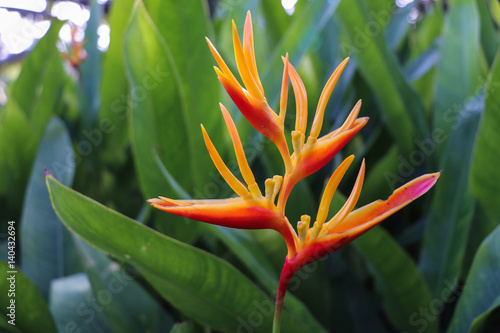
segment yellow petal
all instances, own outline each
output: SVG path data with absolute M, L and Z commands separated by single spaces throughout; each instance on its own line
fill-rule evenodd
M 245 22 L 243 44 L 243 50 L 244 54 L 250 73 L 258 87 L 263 97 L 264 95 L 264 90 L 259 77 L 256 64 L 255 57 L 254 49 L 253 30 L 251 17 L 251 13 L 248 10 L 247 15 Z
M 214 164 L 221 175 L 227 183 L 233 190 L 237 194 L 242 197 L 246 197 L 250 195 L 250 194 L 246 188 L 234 175 L 228 168 L 222 160 L 215 147 L 209 137 L 203 125 L 201 125 L 202 131 L 206 146 Z
M 316 112 L 311 129 L 310 136 L 317 138 L 319 135 L 322 127 L 325 108 L 333 90 L 349 59 L 350 58 L 346 58 L 335 70 L 329 79 L 324 88 L 321 94 L 318 104 Z
M 237 30 L 234 20 L 232 23 L 233 29 L 233 42 L 236 61 L 239 72 L 244 84 L 246 88 L 250 93 L 256 97 L 261 100 L 265 99 L 258 86 L 251 74 L 250 70 L 246 61 Z
M 342 178 L 354 159 L 355 155 L 351 155 L 344 160 L 334 172 L 330 178 L 325 188 L 318 211 L 316 220 L 321 227 L 326 220 L 328 214 L 331 201 L 336 190 Z
M 296 119 L 295 130 L 296 130 L 305 134 L 306 129 L 307 125 L 307 94 L 303 83 L 300 77 L 293 66 L 289 63 L 289 75 L 292 85 L 294 91 L 297 109 L 296 115 Z

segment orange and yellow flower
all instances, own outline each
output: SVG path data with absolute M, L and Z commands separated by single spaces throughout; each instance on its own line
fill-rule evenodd
M 287 200 L 294 186 L 302 179 L 316 172 L 328 163 L 367 123 L 368 118 L 358 118 L 361 101 L 356 104 L 341 127 L 319 138 L 327 103 L 338 80 L 349 59 L 345 59 L 336 69 L 326 84 L 320 96 L 309 135 L 306 142 L 307 114 L 307 94 L 303 83 L 293 66 L 289 63 L 287 54 L 283 59 L 284 65 L 279 114 L 268 105 L 258 73 L 255 60 L 251 17 L 249 12 L 245 24 L 242 44 L 233 21 L 233 41 L 237 67 L 243 84 L 238 81 L 208 38 L 207 42 L 218 65 L 215 70 L 221 83 L 242 114 L 256 130 L 273 142 L 282 156 L 285 171 L 283 176 L 277 175 L 265 180 L 265 193 L 262 194 L 248 163 L 234 122 L 226 108 L 221 104 L 221 110 L 233 144 L 238 164 L 244 183 L 237 178 L 224 163 L 202 125 L 202 131 L 208 151 L 218 171 L 238 196 L 234 198 L 213 200 L 174 200 L 163 197 L 147 200 L 155 207 L 170 213 L 221 226 L 246 229 L 274 229 L 282 235 L 287 245 L 288 252 L 282 272 L 276 306 L 277 328 L 288 282 L 295 272 L 304 266 L 334 252 L 425 193 L 433 186 L 439 177 L 439 173 L 424 175 L 400 187 L 385 201 L 380 200 L 354 210 L 362 189 L 366 165 L 363 161 L 353 189 L 343 207 L 327 221 L 331 200 L 341 180 L 354 159 L 354 155 L 347 157 L 334 172 L 326 185 L 315 221 L 311 224 L 311 216 L 303 215 L 295 230 L 284 214 Z M 286 113 L 289 80 L 292 85 L 296 101 L 296 117 L 295 128 L 291 133 L 293 151 L 291 155 L 286 141 L 284 122 Z

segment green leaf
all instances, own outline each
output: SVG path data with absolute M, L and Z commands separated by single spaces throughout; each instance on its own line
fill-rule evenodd
M 30 171 L 31 166 L 36 150 L 38 139 L 32 135 L 31 129 L 29 125 L 29 120 L 24 112 L 20 109 L 15 100 L 10 100 L 0 113 L 0 163 L 2 164 L 1 185 L 2 189 L 5 194 L 8 207 L 17 212 L 21 210 L 21 205 Z
M 382 227 L 375 227 L 352 243 L 355 248 L 368 262 L 373 269 L 383 300 L 384 309 L 390 321 L 397 329 L 409 332 L 438 332 L 438 320 L 424 320 L 418 312 L 420 308 L 429 308 L 432 300 L 431 294 L 425 281 L 412 259 Z
M 86 24 L 85 35 L 85 42 L 84 47 L 86 54 L 86 60 L 80 64 L 80 78 L 82 86 L 81 90 L 83 94 L 81 100 L 81 116 L 85 127 L 90 128 L 95 127 L 98 117 L 98 113 L 100 105 L 100 93 L 102 58 L 102 53 L 98 48 L 98 29 L 101 23 L 104 10 L 104 6 L 96 0 L 90 0 L 90 17 Z
M 135 163 L 141 188 L 146 197 L 155 197 L 165 194 L 169 187 L 168 183 L 164 180 L 153 156 L 153 148 L 155 148 L 162 161 L 168 169 L 179 182 L 189 188 L 193 185 L 192 175 L 196 173 L 192 168 L 192 143 L 186 122 L 187 114 L 182 103 L 179 77 L 171 56 L 161 36 L 148 15 L 141 1 L 137 1 L 133 10 L 130 21 L 125 34 L 125 58 L 131 91 L 132 114 L 129 120 L 131 131 L 131 137 Z
M 480 27 L 478 11 L 474 0 L 457 0 L 450 1 L 448 11 L 445 18 L 442 37 L 440 61 L 437 65 L 437 69 L 435 81 L 435 95 L 433 119 L 435 128 L 443 131 L 445 136 L 449 136 L 459 119 L 458 113 L 468 98 L 474 95 L 482 88 L 479 84 L 480 73 L 479 68 L 479 55 Z M 444 142 L 438 142 L 438 155 L 442 154 L 444 147 Z
M 100 87 L 100 91 L 101 103 L 99 113 L 99 125 L 110 124 L 103 128 L 108 129 L 104 138 L 101 157 L 105 162 L 115 164 L 123 163 L 125 157 L 125 151 L 128 140 L 128 135 L 127 118 L 130 112 L 128 104 L 130 93 L 129 85 L 127 80 L 124 59 L 123 48 L 124 41 L 123 36 L 133 4 L 135 0 L 121 0 L 123 1 L 112 2 L 109 15 L 110 37 L 110 42 L 109 47 L 104 56 L 102 68 L 102 75 Z
M 200 127 L 200 122 L 204 125 L 216 145 L 227 134 L 219 129 L 223 124 L 223 119 L 219 107 L 219 101 L 221 86 L 213 69 L 215 62 L 204 37 L 213 37 L 213 29 L 210 19 L 206 0 L 192 0 L 187 7 L 184 2 L 174 1 L 144 0 L 144 5 L 164 41 L 171 55 L 172 64 L 178 72 L 178 87 L 182 100 L 185 117 L 186 128 L 194 152 L 191 156 L 191 162 L 194 170 L 204 170 L 213 166 L 209 155 L 205 153 L 203 136 Z M 212 180 L 207 172 L 194 172 L 190 176 L 199 189 L 208 182 Z M 173 123 L 164 123 L 165 131 L 172 131 Z M 181 182 L 188 190 L 190 183 Z M 220 147 L 222 153 L 227 147 Z
M 448 141 L 441 160 L 440 167 L 443 171 L 437 186 L 432 206 L 427 223 L 420 260 L 420 267 L 429 284 L 434 296 L 441 295 L 444 282 L 456 284 L 461 272 L 468 236 L 475 207 L 475 203 L 468 187 L 469 170 L 472 156 L 472 151 L 478 125 L 480 114 L 483 108 L 483 95 L 479 96 L 469 101 L 459 115 L 460 121 L 456 126 Z
M 64 123 L 59 118 L 53 118 L 48 124 L 37 153 L 26 192 L 21 219 L 20 235 L 23 241 L 21 244 L 22 264 L 23 271 L 34 283 L 45 299 L 48 298 L 51 280 L 64 275 L 67 270 L 66 266 L 69 262 L 67 252 L 71 252 L 72 240 L 52 208 L 48 191 L 45 183 L 44 172 L 44 167 L 64 184 L 69 186 L 73 183 L 74 169 L 74 164 L 68 165 L 74 161 L 74 156 L 69 135 Z
M 498 1 L 492 0 L 486 1 L 476 1 L 480 17 L 481 31 L 481 45 L 490 66 L 493 62 L 498 49 L 500 45 L 500 35 L 496 28 L 494 23 L 491 18 L 494 16 L 493 12 L 496 8 L 497 16 L 500 20 L 500 5 Z
M 427 138 L 430 134 L 424 115 L 422 102 L 409 85 L 403 75 L 400 67 L 393 53 L 389 50 L 383 34 L 381 19 L 368 12 L 367 1 L 356 0 L 351 2 L 341 1 L 337 13 L 340 20 L 349 39 L 348 43 L 342 42 L 341 47 L 343 52 L 356 58 L 359 69 L 365 80 L 376 95 L 381 110 L 386 119 L 388 128 L 399 147 L 401 152 L 408 153 L 412 150 L 414 133 L 420 138 Z
M 259 325 L 255 329 L 259 332 L 269 331 L 272 325 L 273 303 L 266 295 L 247 278 L 226 262 L 198 249 L 165 236 L 141 224 L 103 206 L 60 184 L 52 176 L 46 178 L 54 208 L 61 219 L 70 230 L 99 249 L 135 266 L 165 299 L 185 314 L 203 324 L 222 331 L 233 331 L 240 327 L 251 325 L 258 319 Z M 301 315 L 293 315 L 287 312 L 284 318 L 284 330 L 291 332 L 311 332 L 324 331 L 319 327 L 308 327 L 299 319 Z
M 8 102 L 0 113 L 0 152 L 2 168 L 0 191 L 6 193 L 9 206 L 19 211 L 28 179 L 36 149 L 52 113 L 56 108 L 62 87 L 64 75 L 62 64 L 62 59 L 56 46 L 58 35 L 62 22 L 53 21 L 50 28 L 46 34 L 29 54 L 23 63 L 22 69 L 16 81 L 13 83 L 11 93 L 7 93 Z
M 480 332 L 483 325 L 489 314 L 500 306 L 500 225 L 483 241 L 477 252 L 468 276 L 466 280 L 464 289 L 457 304 L 453 317 L 447 333 L 470 332 Z
M 134 281 L 134 277 L 128 274 L 115 262 L 110 259 L 103 253 L 92 247 L 80 239 L 75 237 L 75 241 L 83 264 L 86 270 L 88 278 L 92 287 L 93 294 L 103 308 L 103 312 L 109 324 L 115 332 L 160 332 L 160 318 L 166 319 L 170 323 L 169 328 L 174 324 L 170 316 L 161 307 L 141 286 L 137 281 Z
M 479 201 L 484 209 L 492 216 L 496 217 L 500 216 L 500 198 L 498 194 L 500 191 L 500 171 L 497 166 L 499 162 L 500 150 L 498 143 L 500 139 L 500 135 L 498 131 L 500 124 L 500 115 L 497 110 L 500 110 L 500 94 L 497 92 L 500 87 L 500 52 L 496 57 L 493 65 L 487 80 L 486 88 L 485 107 L 482 115 L 474 148 L 470 177 L 471 192 Z
M 0 280 L 0 289 L 3 294 L 0 299 L 1 311 L 1 317 L 5 318 L 9 321 L 14 320 L 8 325 L 12 327 L 12 323 L 22 332 L 28 333 L 35 332 L 57 333 L 55 324 L 48 307 L 43 298 L 35 286 L 25 274 L 16 267 L 10 267 L 5 261 L 0 261 L 0 269 L 2 278 Z M 10 310 L 8 307 L 14 308 Z
M 103 333 L 110 332 L 110 328 L 103 314 L 103 303 L 109 300 L 103 297 L 101 300 L 94 298 L 88 277 L 83 273 L 79 273 L 73 275 L 53 280 L 50 291 L 50 309 L 55 319 L 58 328 L 57 332 Z M 39 333 L 39 330 L 34 331 Z

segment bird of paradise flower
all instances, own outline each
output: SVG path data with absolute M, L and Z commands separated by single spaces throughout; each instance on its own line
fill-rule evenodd
M 284 299 L 288 284 L 295 273 L 308 264 L 329 255 L 355 239 L 429 190 L 439 178 L 440 173 L 427 174 L 415 179 L 395 190 L 386 201 L 379 200 L 354 210 L 362 188 L 365 172 L 365 162 L 363 161 L 352 191 L 342 208 L 327 222 L 331 200 L 341 180 L 354 159 L 354 155 L 348 156 L 332 174 L 323 192 L 316 219 L 312 224 L 310 215 L 302 215 L 295 230 L 284 214 L 287 200 L 294 186 L 302 179 L 316 172 L 328 163 L 367 123 L 368 118 L 357 118 L 362 104 L 359 100 L 341 127 L 318 139 L 327 102 L 339 78 L 349 59 L 345 59 L 332 74 L 321 93 L 311 129 L 306 142 L 307 112 L 307 96 L 303 82 L 288 59 L 288 53 L 283 59 L 284 65 L 279 114 L 275 113 L 267 103 L 257 69 L 254 51 L 253 32 L 250 12 L 248 12 L 244 27 L 243 44 L 240 40 L 234 21 L 232 27 L 234 50 L 238 70 L 244 86 L 239 83 L 209 39 L 206 40 L 219 67 L 215 67 L 218 78 L 237 107 L 254 128 L 275 144 L 284 162 L 285 172 L 283 176 L 277 175 L 265 181 L 265 194 L 261 192 L 246 158 L 236 127 L 230 114 L 221 103 L 220 107 L 232 141 L 240 172 L 246 185 L 237 178 L 224 163 L 203 126 L 201 128 L 208 151 L 218 171 L 238 196 L 234 198 L 210 200 L 175 200 L 163 197 L 147 200 L 151 205 L 167 212 L 200 221 L 222 226 L 244 229 L 272 229 L 278 231 L 286 242 L 288 253 L 281 273 L 276 303 L 273 332 L 279 332 Z M 291 133 L 293 154 L 290 154 L 284 130 L 289 80 L 292 84 L 296 102 L 296 116 L 295 129 Z

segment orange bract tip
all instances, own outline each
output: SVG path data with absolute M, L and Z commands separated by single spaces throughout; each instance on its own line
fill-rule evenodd
M 332 74 L 325 86 L 321 94 L 318 104 L 316 112 L 311 130 L 310 136 L 317 138 L 321 130 L 323 122 L 324 112 L 326 108 L 327 103 L 339 78 L 348 62 L 349 58 L 347 58 L 342 62 L 341 62 Z
M 294 91 L 297 109 L 296 115 L 296 119 L 295 130 L 296 130 L 305 134 L 306 129 L 307 125 L 307 95 L 305 87 L 300 77 L 293 66 L 289 63 L 289 75 L 292 85 Z

